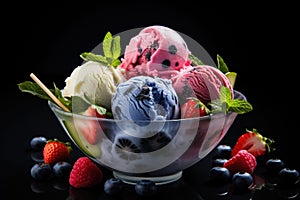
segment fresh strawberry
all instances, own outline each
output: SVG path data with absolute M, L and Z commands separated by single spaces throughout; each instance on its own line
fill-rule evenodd
M 76 125 L 87 141 L 88 142 L 91 144 L 96 144 L 98 141 L 98 134 L 100 126 L 98 121 L 94 119 L 82 119 L 76 120 L 75 118 L 74 123 L 75 121 Z M 105 114 L 99 114 L 101 113 L 97 112 L 97 109 L 91 106 L 89 106 L 82 114 L 87 116 L 94 117 L 105 118 Z
M 181 107 L 182 118 L 192 118 L 196 117 L 203 116 L 207 115 L 209 112 L 208 108 L 199 100 L 195 98 L 189 98 Z
M 232 175 L 238 172 L 247 172 L 251 174 L 253 173 L 257 164 L 256 159 L 253 155 L 246 150 L 240 150 L 240 151 L 228 160 L 225 162 L 223 166 L 229 170 L 231 174 Z
M 52 140 L 48 140 L 43 149 L 43 153 L 44 163 L 48 164 L 53 165 L 58 162 L 63 161 L 68 161 L 70 152 L 72 150 L 71 145 L 69 142 L 64 143 L 56 139 Z
M 270 145 L 274 142 L 273 140 L 266 137 L 264 137 L 260 134 L 258 133 L 256 129 L 251 130 L 253 131 L 247 130 L 246 129 L 246 133 L 245 133 L 240 136 L 232 149 L 231 156 L 234 156 L 238 151 L 243 149 L 246 150 L 252 154 L 256 157 L 263 155 L 273 150 Z
M 74 187 L 75 188 L 85 188 L 92 187 L 102 182 L 103 178 L 103 174 L 101 170 L 92 160 L 87 157 L 81 157 L 76 160 L 70 173 L 69 181 L 70 185 Z

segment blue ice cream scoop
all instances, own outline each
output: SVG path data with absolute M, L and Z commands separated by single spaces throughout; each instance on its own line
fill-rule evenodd
M 159 78 L 160 77 L 136 76 L 124 82 L 120 83 L 117 87 L 116 92 L 112 99 L 112 112 L 114 119 L 121 120 L 148 121 L 157 120 L 161 120 L 178 119 L 180 116 L 180 111 L 178 97 L 172 85 L 171 80 Z

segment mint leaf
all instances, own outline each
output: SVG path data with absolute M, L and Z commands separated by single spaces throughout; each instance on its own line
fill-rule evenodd
M 48 95 L 48 94 L 44 92 L 44 91 L 37 83 L 29 81 L 25 81 L 23 82 L 18 84 L 18 88 L 23 92 L 26 92 L 36 96 L 42 99 L 48 100 L 56 104 Z M 60 90 L 54 85 L 54 89 L 50 89 L 50 90 L 60 101 L 63 104 L 71 111 L 71 99 L 65 98 L 62 95 Z
M 217 65 L 218 69 L 224 73 L 224 74 L 228 72 L 229 72 L 229 70 L 226 64 L 223 59 L 220 55 L 217 55 Z
M 235 100 L 231 100 L 228 104 L 228 110 L 235 112 L 239 114 L 242 114 L 252 111 L 253 109 L 252 105 L 248 102 L 244 100 L 238 99 L 233 99 Z
M 192 63 L 190 63 L 194 66 L 203 65 L 203 62 L 195 56 L 192 54 L 189 55 L 189 59 L 190 59 Z
M 89 52 L 85 52 L 81 54 L 80 55 L 80 56 L 83 60 L 88 61 L 92 61 L 100 63 L 104 65 L 107 65 L 108 64 L 107 59 L 103 56 L 101 55 L 97 55 L 93 53 Z
M 120 36 L 117 36 L 113 38 L 112 47 L 112 52 L 113 56 L 112 57 L 113 59 L 117 59 L 121 54 L 121 49 Z
M 230 89 L 224 86 L 223 85 L 220 89 L 220 98 L 221 102 L 225 102 L 227 103 L 231 100 L 232 100 L 231 92 Z
M 116 59 L 111 62 L 111 66 L 115 67 L 115 68 L 122 63 L 121 62 L 119 59 Z
M 109 32 L 108 31 L 104 38 L 102 43 L 103 47 L 104 56 L 100 55 L 92 54 L 94 53 L 85 52 L 80 55 L 80 57 L 86 61 L 92 61 L 97 62 L 103 65 L 108 66 L 117 67 L 121 62 L 119 59 L 120 54 L 121 56 L 121 51 L 120 36 L 118 36 L 112 37 L 112 34 Z
M 108 31 L 104 38 L 103 43 L 103 48 L 104 56 L 110 58 L 114 57 L 113 56 L 112 51 L 112 46 L 113 38 L 111 33 L 109 32 Z
M 37 83 L 29 81 L 26 81 L 18 84 L 18 88 L 23 92 L 26 92 L 39 97 L 40 98 L 47 100 L 51 100 L 52 102 L 52 100 L 44 90 L 42 89 L 41 88 Z
M 247 101 L 242 99 L 232 99 L 230 89 L 224 86 L 223 85 L 220 89 L 220 98 L 215 100 L 212 100 L 209 105 L 211 106 L 211 112 L 214 113 L 224 112 L 227 113 L 230 111 L 235 112 L 239 114 L 243 114 L 252 111 L 253 109 L 252 105 Z

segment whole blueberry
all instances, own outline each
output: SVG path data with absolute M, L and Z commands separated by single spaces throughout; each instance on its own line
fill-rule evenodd
M 109 178 L 111 179 L 107 179 L 104 184 L 104 192 L 107 194 L 111 195 L 115 195 L 119 194 L 122 190 L 124 186 L 124 185 L 123 181 L 117 178 Z
M 49 164 L 41 163 L 37 163 L 33 165 L 31 169 L 31 176 L 36 180 L 45 180 L 49 178 L 52 174 L 52 169 L 50 165 Z
M 299 172 L 295 169 L 293 169 L 287 168 L 286 167 L 280 170 L 278 176 L 279 174 L 280 184 L 288 184 L 286 185 L 292 184 L 296 184 L 299 180 Z
M 232 149 L 231 146 L 223 144 L 222 145 L 218 145 L 215 150 L 214 158 L 222 158 L 229 159 L 231 157 L 231 153 Z
M 70 173 L 72 169 L 72 165 L 69 162 L 63 161 L 59 162 L 58 162 L 53 165 L 53 174 L 57 177 L 61 178 L 62 177 L 69 177 Z
M 222 167 L 224 166 L 224 163 L 228 161 L 228 159 L 222 158 L 217 158 L 213 160 L 212 165 L 213 167 L 217 166 Z
M 285 165 L 284 163 L 281 159 L 277 158 L 271 158 L 267 160 L 265 165 L 266 167 L 267 173 L 271 174 L 272 175 L 278 175 L 279 171 L 285 167 Z
M 253 182 L 253 178 L 251 174 L 247 172 L 236 172 L 232 177 L 232 186 L 235 192 L 241 192 L 249 189 Z
M 230 173 L 228 169 L 224 167 L 216 166 L 217 167 L 212 167 L 209 172 L 209 177 L 211 182 L 217 184 L 215 183 L 220 184 L 221 184 L 226 182 L 230 180 Z
M 156 183 L 150 180 L 141 180 L 137 182 L 135 186 L 135 190 L 138 195 L 143 196 L 150 196 L 156 194 L 156 193 L 158 189 Z
M 47 141 L 47 139 L 45 137 L 41 136 L 35 136 L 37 137 L 33 137 L 30 141 L 30 145 L 33 150 L 42 150 L 44 147 Z

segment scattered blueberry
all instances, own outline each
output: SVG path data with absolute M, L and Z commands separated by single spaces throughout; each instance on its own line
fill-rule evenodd
M 47 141 L 47 139 L 45 137 L 41 136 L 35 136 L 37 137 L 33 137 L 30 142 L 30 145 L 33 150 L 42 150 L 44 147 Z
M 222 167 L 224 166 L 224 163 L 228 161 L 228 159 L 222 158 L 217 158 L 213 160 L 212 166 L 215 167 L 217 166 Z
M 283 184 L 289 185 L 290 184 L 294 184 L 298 182 L 299 180 L 299 172 L 295 169 L 293 169 L 287 168 L 286 167 L 284 168 L 279 171 L 279 175 L 280 183 Z
M 141 180 L 137 182 L 135 186 L 135 190 L 138 195 L 143 196 L 150 196 L 156 194 L 156 193 L 158 189 L 156 183 L 150 180 Z
M 72 169 L 72 165 L 68 162 L 64 161 L 60 162 L 58 162 L 53 165 L 53 174 L 57 177 L 61 178 L 62 177 L 69 177 L 70 173 Z
M 215 150 L 215 153 L 214 158 L 220 158 L 229 159 L 231 157 L 231 153 L 232 149 L 231 146 L 223 144 L 219 145 L 218 145 Z
M 104 192 L 107 194 L 112 195 L 116 195 L 118 194 L 122 191 L 124 184 L 122 180 L 115 178 L 109 178 L 111 179 L 107 179 L 104 184 Z
M 281 159 L 277 158 L 271 158 L 267 160 L 265 165 L 267 172 L 268 173 L 272 175 L 278 175 L 279 171 L 285 167 L 285 165 L 283 161 Z
M 232 186 L 235 192 L 241 192 L 247 190 L 251 186 L 253 182 L 253 178 L 251 174 L 247 172 L 236 172 L 232 177 Z
M 30 152 L 30 153 L 32 160 L 38 163 L 40 163 L 44 162 L 43 153 L 43 151 L 34 151 Z
M 31 176 L 36 180 L 47 180 L 52 174 L 52 169 L 50 165 L 49 164 L 41 163 L 37 163 L 33 165 L 31 169 Z
M 215 183 L 219 184 L 222 184 L 229 181 L 231 177 L 230 174 L 229 170 L 227 168 L 223 167 L 216 166 L 216 167 L 211 168 L 209 172 L 209 177 L 211 182 L 217 184 Z

